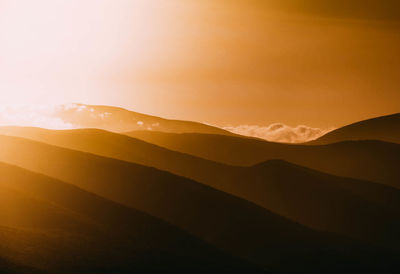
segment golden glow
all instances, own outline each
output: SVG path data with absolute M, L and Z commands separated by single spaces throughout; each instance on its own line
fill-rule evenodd
M 255 273 L 263 270 L 284 273 L 318 273 L 329 267 L 332 273 L 367 272 L 385 273 L 398 266 L 400 219 L 400 177 L 398 160 L 400 153 L 400 113 L 341 127 L 352 122 L 400 111 L 400 0 L 0 0 L 0 273 Z
M 115 87 L 109 80 L 109 76 L 118 67 L 123 65 L 126 61 L 128 52 L 135 52 L 135 60 L 145 55 L 144 51 L 149 35 L 156 35 L 156 30 L 152 32 L 159 16 L 157 9 L 150 10 L 153 4 L 148 1 L 142 0 L 131 1 L 123 0 L 116 3 L 110 0 L 66 1 L 41 0 L 37 1 L 2 1 L 0 3 L 0 100 L 1 104 L 64 103 L 70 101 L 103 101 Z
M 166 117 L 195 120 L 221 125 L 244 124 L 265 125 L 280 122 L 293 126 L 305 123 L 318 127 L 339 126 L 353 121 L 398 111 L 400 99 L 398 82 L 400 37 L 398 23 L 372 19 L 368 16 L 352 18 L 334 18 L 319 8 L 310 13 L 284 8 L 259 1 L 171 0 L 87 0 L 83 1 L 25 0 L 0 0 L 0 104 L 40 104 L 76 102 L 124 106 L 137 111 Z

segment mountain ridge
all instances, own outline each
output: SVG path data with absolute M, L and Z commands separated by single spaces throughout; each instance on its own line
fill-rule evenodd
M 206 181 L 201 182 L 205 184 L 219 190 L 226 192 L 253 202 L 267 209 L 289 218 L 310 227 L 317 229 L 325 230 L 333 229 L 333 232 L 339 232 L 350 235 L 356 236 L 363 231 L 359 228 L 358 232 L 353 230 L 352 226 L 357 227 L 356 223 L 352 225 L 336 226 L 332 223 L 335 219 L 338 223 L 343 222 L 345 216 L 354 216 L 349 219 L 349 223 L 357 222 L 356 216 L 360 211 L 364 217 L 363 222 L 367 222 L 369 213 L 362 210 L 363 207 L 376 208 L 371 211 L 376 211 L 387 212 L 391 217 L 387 219 L 393 219 L 392 209 L 399 207 L 399 200 L 398 190 L 373 183 L 345 178 L 335 177 L 325 174 L 317 173 L 317 175 L 309 174 L 308 170 L 298 176 L 305 179 L 300 182 L 305 189 L 309 189 L 309 194 L 302 192 L 302 198 L 292 197 L 293 201 L 297 202 L 284 206 L 281 201 L 277 201 L 274 197 L 282 197 L 282 195 L 291 195 L 290 186 L 295 177 L 286 177 L 294 170 L 292 164 L 285 164 L 285 168 L 289 167 L 291 168 L 276 175 L 276 170 L 257 170 L 257 165 L 252 167 L 232 167 L 221 165 L 217 166 L 220 168 L 227 168 L 217 176 L 211 174 Z M 315 200 L 316 206 L 308 205 L 303 207 L 300 199 L 311 200 L 306 195 L 311 195 L 315 198 L 320 196 L 327 198 L 324 200 Z M 113 148 L 119 151 L 131 155 L 135 150 L 135 144 L 131 149 L 128 143 Z M 212 173 L 207 170 L 207 166 L 203 165 L 204 170 L 198 170 L 195 162 L 192 167 L 188 166 L 187 170 L 193 169 L 205 175 Z M 83 183 L 86 181 L 81 177 L 74 177 L 63 175 L 63 180 L 71 181 L 78 180 Z M 109 135 L 129 140 L 129 137 L 118 136 L 112 133 L 103 133 L 100 138 L 105 138 Z M 314 208 L 321 208 L 322 211 L 315 211 L 312 220 L 307 212 Z M 396 198 L 392 205 L 388 204 L 384 201 L 391 195 Z M 201 191 L 196 187 L 197 190 L 190 190 L 187 188 L 190 184 L 186 183 L 186 194 Z M 83 147 L 89 147 L 95 142 L 89 138 L 90 142 L 84 141 Z M 12 137 L 7 137 L 11 140 L 22 142 L 27 142 L 22 139 Z M 117 158 L 121 156 L 125 161 L 129 159 L 123 154 L 113 154 Z M 337 183 L 342 186 L 346 183 L 354 187 L 350 188 L 337 187 Z M 152 174 L 153 178 L 158 171 L 153 169 L 145 174 Z M 56 168 L 51 175 L 57 177 L 59 174 Z M 46 148 L 47 145 L 33 142 L 33 144 Z M 87 137 L 88 130 L 78 130 Z M 376 227 L 381 226 L 377 220 L 371 227 Z M 105 164 L 101 164 L 103 170 L 110 169 Z M 331 197 L 330 192 L 338 193 L 338 196 Z M 318 184 L 330 186 L 319 189 Z M 166 188 L 161 185 L 157 187 L 158 191 Z M 126 162 L 120 162 L 127 168 L 130 166 Z M 52 150 L 67 151 L 58 148 L 52 147 Z M 376 214 L 370 216 L 372 219 L 380 217 Z M 341 196 L 347 203 L 339 202 Z M 100 147 L 112 147 L 103 143 Z M 332 216 L 333 220 L 326 219 L 326 216 Z M 359 205 L 353 207 L 352 200 Z M 55 163 L 54 156 L 48 156 Z M 278 189 L 286 185 L 289 188 Z M 109 175 L 104 174 L 104 177 L 108 177 L 112 180 Z M 186 158 L 184 162 L 187 161 L 193 158 Z M 161 200 L 165 198 L 160 197 L 156 200 Z M 68 136 L 68 140 L 75 139 Z M 277 163 L 282 163 L 282 161 L 274 161 Z M 171 201 L 166 201 L 163 203 L 171 203 Z M 88 164 L 82 164 L 84 168 Z M 120 174 L 126 174 L 120 170 Z M 335 211 L 341 213 L 342 215 L 335 213 Z M 136 161 L 134 156 L 131 160 Z M 152 165 L 157 167 L 156 162 Z M 369 237 L 366 233 L 365 237 L 369 238 L 372 234 Z M 43 167 L 37 167 L 36 168 L 43 169 Z M 274 191 L 279 189 L 279 193 Z M 193 196 L 193 200 L 198 199 Z M 329 211 L 324 213 L 324 209 Z M 90 152 L 94 153 L 93 148 Z M 41 152 L 45 155 L 50 154 Z M 172 160 L 173 156 L 168 158 Z M 326 201 L 332 201 L 331 204 Z M 94 131 L 97 133 L 102 131 Z M 98 157 L 95 159 L 103 159 Z M 133 166 L 129 168 L 133 170 Z M 144 174 L 142 170 L 140 174 Z M 205 200 L 210 199 L 205 197 Z M 4 136 L 2 138 L 8 139 Z M 176 186 L 170 188 L 176 188 Z M 139 198 L 139 196 L 133 196 Z
M 0 225 L 17 229 L 7 229 L 0 233 L 0 252 L 4 243 L 8 254 L 18 260 L 27 261 L 39 268 L 46 268 L 52 272 L 58 272 L 64 267 L 73 272 L 83 268 L 87 268 L 96 271 L 110 267 L 127 271 L 137 270 L 151 273 L 159 268 L 159 270 L 185 272 L 194 267 L 208 271 L 221 267 L 220 271 L 224 272 L 224 263 L 228 273 L 236 273 L 235 267 L 240 269 L 241 265 L 246 268 L 252 269 L 252 267 L 228 256 L 209 245 L 178 228 L 157 218 L 132 208 L 128 208 L 58 180 L 11 165 L 0 163 L 0 175 L 2 179 L 0 185 L 2 198 L 0 202 L 1 208 L 13 210 L 7 215 L 3 213 Z M 74 258 L 74 253 L 83 258 L 74 262 L 67 258 Z M 35 259 L 36 252 L 44 256 L 45 261 Z M 33 245 L 32 248 L 23 249 L 18 242 L 22 244 Z M 146 266 L 150 260 L 160 261 L 152 265 Z M 48 244 L 40 244 L 42 237 L 47 239 Z M 65 255 L 55 252 L 60 248 Z M 213 256 L 221 259 L 220 264 L 215 260 Z M 186 258 L 186 262 L 178 263 L 182 258 Z M 101 258 L 103 258 L 106 265 L 102 265 Z M 199 261 L 204 261 L 204 265 L 199 265 Z
M 383 141 L 396 143 L 400 144 L 400 113 L 397 113 L 389 115 L 371 118 L 369 119 L 356 122 L 337 129 L 330 132 L 313 141 L 307 143 L 305 144 L 316 145 L 326 144 L 344 141 L 355 140 L 379 140 Z
M 180 120 L 173 120 L 136 112 L 119 107 L 100 105 L 90 105 L 74 103 L 69 105 L 63 105 L 57 108 L 54 116 L 60 118 L 64 122 L 80 128 L 97 128 L 117 132 L 121 132 L 138 129 L 153 130 L 168 132 L 193 132 L 210 133 L 228 135 L 233 135 L 233 134 L 220 128 L 208 125 L 199 122 Z
M 143 211 L 167 221 L 189 232 L 226 251 L 267 267 L 276 259 L 285 257 L 296 250 L 302 253 L 313 250 L 314 246 L 323 248 L 318 239 L 320 234 L 285 218 L 274 214 L 252 203 L 189 180 L 168 173 L 118 160 L 110 159 L 86 153 L 59 148 L 15 137 L 0 136 L 0 142 L 7 146 L 7 150 L 0 153 L 1 160 L 38 172 L 46 174 L 76 185 L 104 197 Z M 43 156 L 43 160 L 28 161 L 32 154 Z M 308 266 L 312 263 L 309 258 L 305 255 L 304 259 Z M 31 153 L 22 155 L 24 150 Z M 290 249 L 282 248 L 289 245 Z M 309 239 L 305 245 L 304 239 Z M 50 161 L 52 166 L 46 165 Z
M 400 161 L 400 145 L 398 144 L 374 140 L 346 141 L 324 145 L 286 144 L 269 142 L 257 139 L 209 134 L 186 133 L 180 134 L 154 132 L 134 131 L 126 135 L 175 151 L 188 154 L 224 164 L 236 166 L 251 166 L 269 160 L 279 159 L 334 175 L 376 182 L 399 188 L 400 176 L 396 163 Z

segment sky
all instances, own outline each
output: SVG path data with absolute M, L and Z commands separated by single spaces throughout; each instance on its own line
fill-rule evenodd
M 120 106 L 140 112 L 171 118 L 193 120 L 226 127 L 242 128 L 246 126 L 266 127 L 277 122 L 293 127 L 300 125 L 326 129 L 340 126 L 363 119 L 400 111 L 400 3 L 395 0 L 214 0 L 0 0 L 0 105 L 38 105 L 76 102 Z

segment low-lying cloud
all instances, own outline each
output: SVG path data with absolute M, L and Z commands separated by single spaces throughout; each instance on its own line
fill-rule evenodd
M 99 112 L 92 108 L 84 105 L 74 104 L 51 106 L 38 106 L 16 105 L 0 106 L 0 126 L 17 126 L 38 127 L 50 129 L 72 129 L 82 127 L 64 120 L 60 116 L 60 111 L 71 110 L 77 113 L 84 112 L 88 112 L 91 119 L 96 120 L 108 120 L 113 117 L 113 113 L 101 111 Z M 272 142 L 295 143 L 300 143 L 314 140 L 332 130 L 328 129 L 315 128 L 303 125 L 291 127 L 281 123 L 275 123 L 268 126 L 249 125 L 245 125 L 222 127 L 224 129 L 237 134 L 264 139 Z M 142 121 L 139 121 L 134 125 L 147 130 L 157 130 L 160 123 L 146 124 Z
M 268 126 L 249 125 L 245 125 L 233 126 L 224 127 L 224 129 L 234 133 L 251 137 L 255 137 L 263 139 L 274 142 L 291 143 L 301 143 L 311 141 L 316 139 L 323 135 L 332 130 L 333 129 L 327 129 L 315 128 L 303 125 L 293 127 L 280 123 L 275 123 Z
M 64 121 L 56 115 L 58 107 L 50 106 L 39 106 L 17 105 L 9 105 L 7 106 L 0 106 L 0 126 L 15 126 L 38 127 L 52 129 L 70 129 L 77 128 L 72 124 Z
M 89 112 L 92 119 L 105 120 L 111 117 L 112 113 L 106 112 L 95 113 L 95 109 L 84 105 L 74 104 L 66 104 L 64 105 L 0 105 L 0 126 L 13 126 L 36 127 L 51 129 L 73 129 L 78 128 L 81 126 L 63 120 L 60 116 L 60 112 L 68 110 L 72 110 L 77 113 Z

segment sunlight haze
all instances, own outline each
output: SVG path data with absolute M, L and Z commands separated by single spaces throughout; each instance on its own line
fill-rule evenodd
M 368 5 L 354 13 L 341 14 L 339 8 L 344 2 L 326 3 L 337 8 L 330 10 L 312 0 L 308 7 L 279 1 L 171 0 L 88 0 L 84 1 L 42 0 L 34 1 L 0 0 L 0 104 L 58 104 L 75 102 L 121 106 L 136 111 L 170 118 L 194 120 L 224 126 L 258 125 L 265 126 L 275 123 L 297 126 L 305 123 L 310 126 L 326 128 L 335 127 L 359 120 L 398 111 L 400 102 L 399 81 L 400 61 L 398 51 L 400 44 L 400 30 L 398 20 L 389 7 L 397 3 L 386 0 L 388 9 L 376 9 L 375 16 L 371 16 Z
M 133 273 L 150 274 L 272 274 L 348 274 L 400 274 L 400 0 L 0 0 L 0 274 L 46 273 L 103 274 Z

